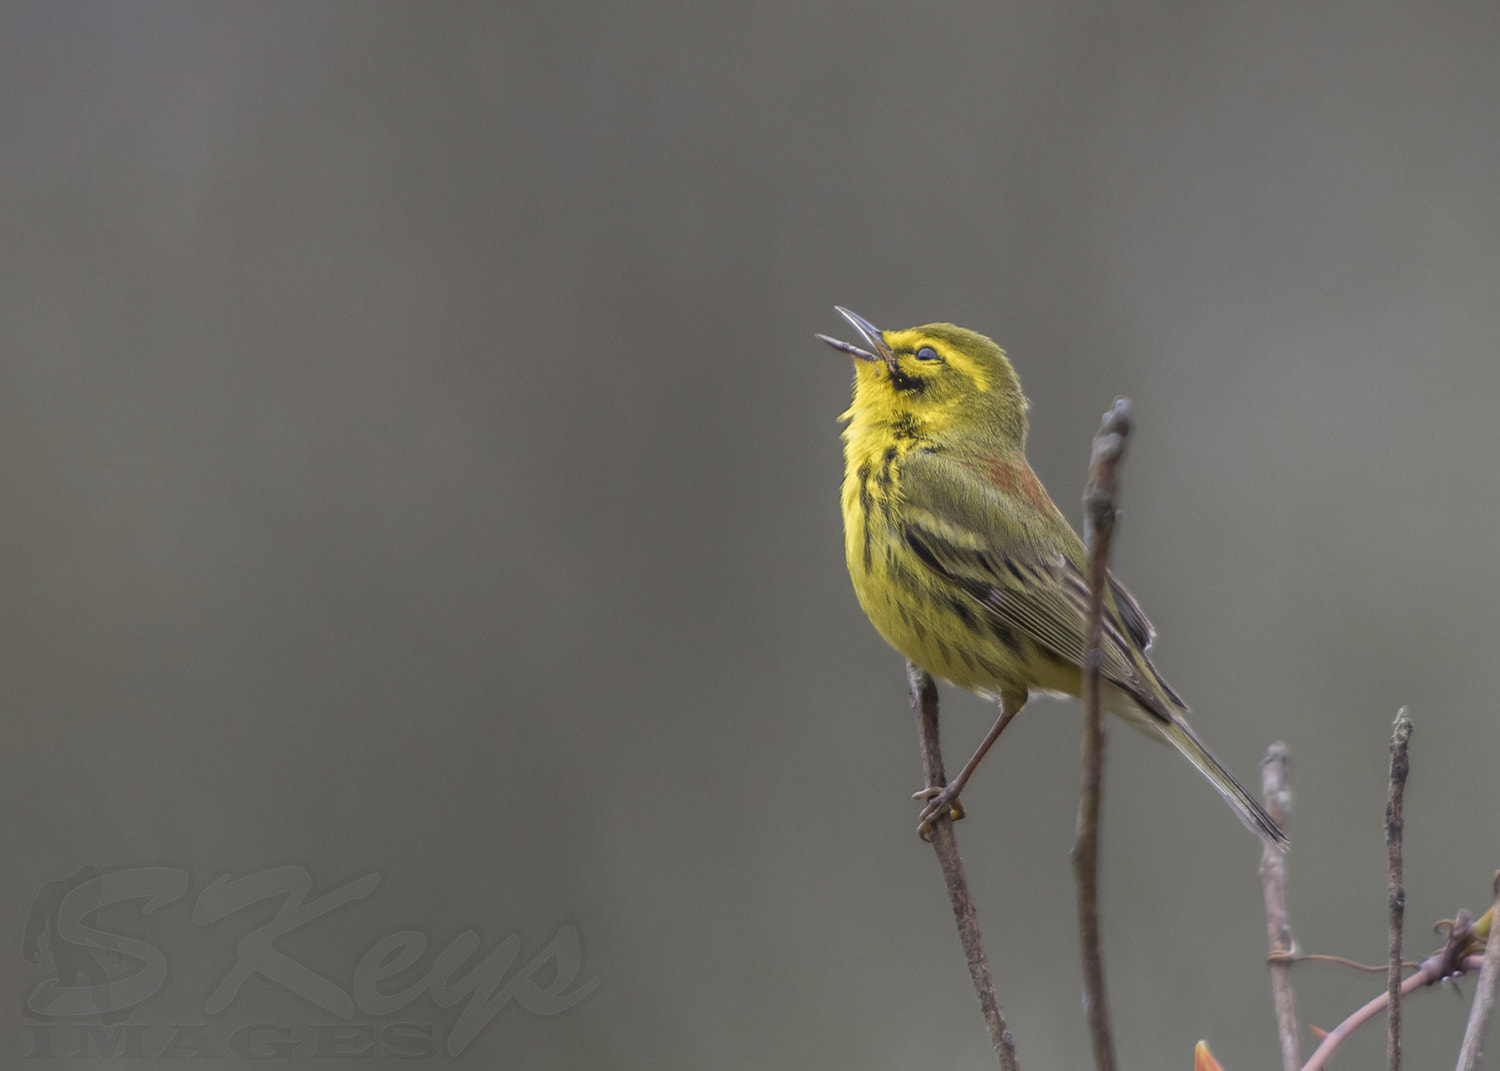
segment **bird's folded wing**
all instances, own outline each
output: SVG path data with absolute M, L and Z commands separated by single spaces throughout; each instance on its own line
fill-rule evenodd
M 1073 665 L 1082 665 L 1088 597 L 1087 578 L 1057 543 L 1060 535 L 1023 520 L 1035 510 L 950 459 L 919 449 L 904 458 L 901 483 L 905 505 L 902 537 L 927 567 L 951 583 L 1010 628 L 1019 630 L 1052 656 Z M 1160 706 L 1131 651 L 1143 651 L 1153 636 L 1152 628 L 1132 596 L 1111 577 L 1111 599 L 1106 600 L 1102 648 L 1104 677 L 1138 698 L 1148 710 Z M 1063 538 L 1078 544 L 1077 537 L 1063 521 Z M 1072 550 L 1081 558 L 1082 543 Z

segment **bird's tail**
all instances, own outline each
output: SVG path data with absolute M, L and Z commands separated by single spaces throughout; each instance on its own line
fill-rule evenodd
M 1167 723 L 1157 722 L 1155 727 L 1160 734 L 1177 748 L 1212 784 L 1248 829 L 1257 834 L 1277 850 L 1283 851 L 1290 845 L 1287 836 L 1258 802 L 1224 767 L 1179 715 Z

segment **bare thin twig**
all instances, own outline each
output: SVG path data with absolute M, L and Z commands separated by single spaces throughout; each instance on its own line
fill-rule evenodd
M 1484 1038 L 1500 984 L 1500 933 L 1496 929 L 1494 920 L 1500 919 L 1500 872 L 1497 872 L 1494 885 L 1495 904 L 1492 910 L 1490 931 L 1479 978 L 1457 1065 L 1457 1071 L 1476 1071 L 1480 1064 Z
M 1259 870 L 1266 910 L 1269 949 L 1268 956 L 1284 1071 L 1296 1071 L 1302 1065 L 1298 1023 L 1291 977 L 1291 967 L 1294 944 L 1288 924 L 1285 897 L 1285 855 L 1268 843 L 1263 845 Z M 1267 811 L 1279 827 L 1285 829 L 1290 810 L 1289 763 L 1288 750 L 1285 742 L 1277 741 L 1270 746 L 1262 765 L 1262 791 Z
M 1013 1041 L 995 991 L 990 967 L 982 941 L 948 812 L 944 810 L 932 820 L 930 839 L 941 867 L 969 970 L 1002 1071 L 1020 1071 Z M 939 743 L 937 687 L 931 676 L 909 661 L 907 665 L 910 698 L 918 720 L 925 784 L 930 789 L 942 789 L 946 783 Z
M 1371 965 L 1365 964 L 1343 957 L 1327 954 L 1307 953 L 1288 957 L 1287 962 L 1293 964 L 1306 962 L 1313 963 L 1328 963 L 1365 973 L 1388 973 L 1388 964 Z M 1412 961 L 1404 961 L 1402 967 L 1416 970 L 1421 964 Z
M 1401 1042 L 1402 934 L 1405 901 L 1402 851 L 1404 787 L 1409 767 L 1408 746 L 1412 725 L 1407 708 L 1402 707 L 1395 718 L 1390 749 L 1390 781 L 1385 827 L 1388 856 L 1388 913 L 1389 917 L 1387 1050 L 1389 1071 L 1400 1071 L 1402 1060 Z
M 1114 502 L 1118 487 L 1118 469 L 1131 426 L 1130 400 L 1119 397 L 1104 416 L 1093 442 L 1088 481 L 1084 494 L 1085 518 L 1085 541 L 1089 551 L 1090 600 L 1086 626 L 1082 690 L 1085 717 L 1082 786 L 1073 859 L 1077 888 L 1085 999 L 1097 1071 L 1114 1071 L 1116 1062 L 1108 1013 L 1099 929 L 1098 882 L 1099 824 L 1101 806 L 1104 738 L 1101 713 L 1100 678 L 1104 592 L 1107 586 L 1109 546 L 1116 516 Z

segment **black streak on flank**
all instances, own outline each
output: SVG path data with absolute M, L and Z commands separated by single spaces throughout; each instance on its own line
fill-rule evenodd
M 896 503 L 896 496 L 892 491 L 894 480 L 893 466 L 899 452 L 897 447 L 893 445 L 885 449 L 880 470 L 875 479 L 881 491 L 880 500 L 882 515 L 888 526 L 893 522 L 893 513 Z
M 1000 643 L 1014 653 L 1021 654 L 1021 645 L 1013 630 L 996 617 L 987 615 L 987 623 L 991 632 Z
M 961 596 L 949 596 L 949 606 L 954 615 L 960 619 L 967 630 L 971 632 L 978 632 L 978 622 L 969 606 Z
M 871 473 L 869 463 L 860 465 L 857 474 L 860 484 L 859 494 L 861 514 L 860 518 L 863 540 L 863 562 L 865 571 L 869 572 L 872 566 L 872 553 L 870 523 L 872 500 L 869 484 Z
M 893 586 L 899 587 L 910 592 L 920 592 L 920 586 L 916 577 L 906 565 L 897 559 L 895 543 L 891 543 L 889 547 L 888 554 L 889 578 Z
M 991 680 L 998 681 L 1004 680 L 1009 676 L 1005 671 L 1003 667 L 994 662 L 987 659 L 980 659 L 981 666 L 986 672 L 990 676 Z

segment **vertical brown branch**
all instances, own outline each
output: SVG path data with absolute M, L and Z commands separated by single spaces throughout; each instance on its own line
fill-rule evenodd
M 1301 1065 L 1299 1028 L 1291 979 L 1291 958 L 1294 944 L 1288 924 L 1285 896 L 1285 855 L 1268 843 L 1263 845 L 1259 871 L 1262 882 L 1267 921 L 1269 949 L 1268 953 L 1274 1002 L 1284 1071 L 1296 1071 Z M 1290 809 L 1289 764 L 1288 750 L 1284 741 L 1271 744 L 1262 765 L 1262 792 L 1267 812 L 1280 828 L 1285 829 Z
M 1390 749 L 1390 781 L 1385 826 L 1388 855 L 1388 912 L 1389 916 L 1387 1046 L 1389 1071 L 1400 1071 L 1402 1061 L 1401 1040 L 1402 934 L 1405 897 L 1404 893 L 1402 848 L 1404 787 L 1408 771 L 1408 743 L 1413 727 L 1406 708 L 1402 707 L 1395 718 Z
M 1493 891 L 1495 899 L 1492 909 L 1490 930 L 1474 999 L 1456 1067 L 1458 1071 L 1477 1071 L 1480 1065 L 1484 1038 L 1500 986 L 1500 929 L 1496 925 L 1496 920 L 1500 920 L 1500 872 L 1496 873 Z
M 1128 399 L 1119 398 L 1105 415 L 1093 442 L 1088 482 L 1084 494 L 1086 544 L 1088 548 L 1090 598 L 1086 626 L 1082 690 L 1085 718 L 1082 746 L 1082 786 L 1073 859 L 1077 889 L 1085 1000 L 1097 1071 L 1114 1071 L 1116 1062 L 1108 1013 L 1100 938 L 1098 894 L 1099 822 L 1101 807 L 1104 739 L 1100 697 L 1101 640 L 1109 547 L 1115 520 L 1115 498 L 1118 486 L 1118 471 L 1131 425 L 1131 408 Z
M 1002 1071 L 1020 1071 L 1013 1039 L 1008 1028 L 994 988 L 991 970 L 982 942 L 975 910 L 969 894 L 951 820 L 946 812 L 933 818 L 930 838 L 940 865 L 970 973 Z M 937 688 L 931 676 L 909 661 L 907 667 L 910 699 L 918 720 L 925 785 L 930 789 L 941 789 L 947 784 L 939 745 Z

